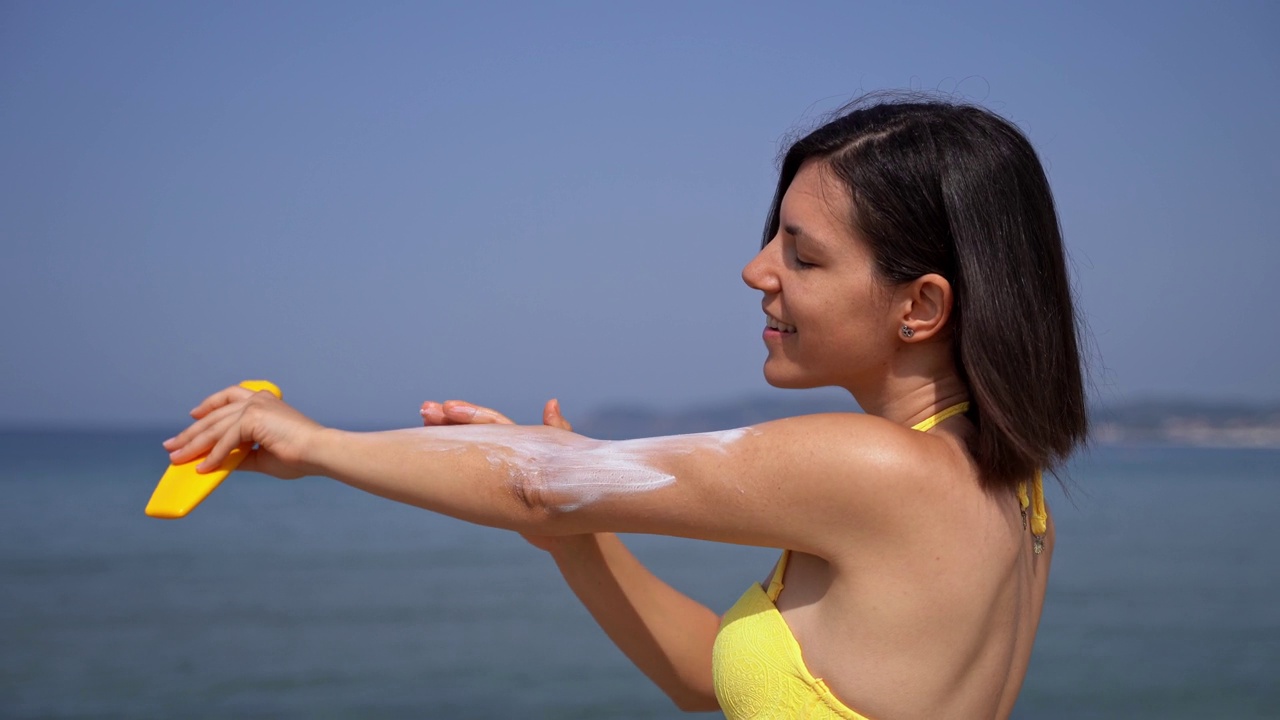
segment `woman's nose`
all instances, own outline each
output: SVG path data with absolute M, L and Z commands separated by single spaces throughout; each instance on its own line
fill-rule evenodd
M 742 279 L 749 287 L 766 293 L 775 292 L 778 284 L 776 275 L 770 263 L 771 250 L 775 243 L 770 242 L 745 266 L 742 272 Z

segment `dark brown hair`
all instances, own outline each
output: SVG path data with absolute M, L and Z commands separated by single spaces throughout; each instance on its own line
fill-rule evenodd
M 935 99 L 871 97 L 847 106 L 836 117 L 792 144 L 783 157 L 777 189 L 765 228 L 764 244 L 777 234 L 782 197 L 806 159 L 822 159 L 851 192 L 853 224 L 871 245 L 881 277 L 891 284 L 906 283 L 931 272 L 949 279 L 955 297 L 950 321 L 956 367 L 969 388 L 972 402 L 968 415 L 977 428 L 970 447 L 988 489 L 1011 487 L 1037 470 L 1058 468 L 1087 437 L 1088 425 L 1077 328 L 1059 224 L 1047 179 L 1032 145 L 1013 124 L 981 107 Z

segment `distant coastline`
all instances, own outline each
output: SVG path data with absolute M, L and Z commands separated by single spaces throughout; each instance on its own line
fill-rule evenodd
M 1280 449 L 1280 402 L 1260 404 L 1183 400 L 1138 400 L 1094 408 L 1091 412 L 1093 424 L 1091 442 L 1103 446 L 1175 446 L 1179 447 Z M 818 413 L 858 411 L 853 402 L 837 398 L 781 399 L 757 397 L 667 411 L 636 404 L 621 404 L 604 407 L 590 413 L 577 423 L 579 430 L 592 437 L 617 439 L 718 430 L 749 425 L 789 416 Z
M 1249 448 L 1280 449 L 1280 403 L 1257 404 L 1160 400 L 1143 400 L 1109 406 L 1093 411 L 1093 441 L 1100 445 L 1164 445 L 1188 447 Z
M 1115 403 L 1091 408 L 1091 445 L 1113 447 L 1177 447 L 1280 450 L 1280 400 L 1257 403 L 1176 399 L 1147 399 Z M 785 417 L 811 414 L 860 411 L 852 399 L 838 394 L 805 393 L 784 397 L 761 395 L 672 409 L 655 407 L 636 402 L 604 405 L 580 415 L 570 414 L 576 430 L 592 438 L 623 439 L 721 430 L 747 426 Z M 79 434 L 102 437 L 150 433 L 160 438 L 175 431 L 172 423 L 130 423 L 113 425 L 41 422 L 0 422 L 0 435 Z M 402 422 L 356 422 L 342 426 L 354 430 L 381 430 L 405 427 Z

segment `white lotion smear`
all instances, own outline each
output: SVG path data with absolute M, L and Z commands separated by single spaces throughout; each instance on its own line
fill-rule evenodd
M 657 458 L 703 451 L 725 452 L 728 446 L 753 431 L 745 428 L 716 432 L 616 441 L 596 440 L 569 433 L 555 433 L 505 425 L 468 425 L 424 428 L 407 432 L 421 433 L 426 451 L 459 452 L 473 448 L 483 452 L 493 467 L 505 467 L 512 486 L 530 495 L 539 495 L 551 508 L 567 512 L 614 495 L 652 491 L 674 483 L 677 478 L 653 465 Z

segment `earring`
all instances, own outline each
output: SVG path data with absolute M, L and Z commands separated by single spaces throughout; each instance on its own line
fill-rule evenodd
M 914 336 L 914 330 L 904 325 L 901 328 L 901 333 L 904 338 L 910 338 Z

